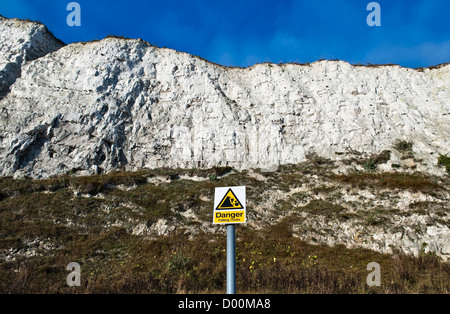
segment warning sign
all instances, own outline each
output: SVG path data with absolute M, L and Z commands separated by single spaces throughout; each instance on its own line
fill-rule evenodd
M 245 186 L 239 186 L 235 187 L 223 187 L 215 189 L 214 206 L 214 213 L 213 224 L 231 224 L 246 223 L 246 216 L 245 203 L 246 197 L 245 190 Z
M 231 188 L 230 188 L 220 203 L 217 207 L 216 210 L 220 210 L 237 209 L 242 209 L 244 208 L 237 198 L 233 192 Z

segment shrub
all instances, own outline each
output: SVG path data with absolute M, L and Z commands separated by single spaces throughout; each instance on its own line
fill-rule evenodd
M 372 159 L 370 159 L 364 163 L 363 166 L 365 170 L 370 171 L 375 170 L 377 166 L 376 162 Z
M 217 175 L 216 174 L 212 174 L 211 176 L 210 174 L 209 180 L 212 181 L 217 181 L 218 179 L 217 180 Z
M 178 254 L 174 253 L 174 254 L 167 263 L 166 265 L 168 270 L 173 272 L 182 274 L 187 272 L 187 271 L 189 267 L 190 259 L 186 256 L 182 254 Z
M 389 161 L 390 160 L 391 152 L 392 151 L 386 150 L 385 150 L 380 153 L 372 157 L 374 162 L 374 163 L 379 164 L 383 164 Z
M 363 188 L 370 186 L 373 187 L 395 189 L 405 189 L 413 191 L 420 191 L 424 193 L 434 193 L 443 188 L 431 178 L 418 174 L 411 174 L 394 172 L 396 173 L 382 173 L 378 174 L 374 173 L 352 173 L 337 175 L 330 175 L 330 178 L 336 181 L 358 187 Z
M 394 147 L 397 151 L 404 152 L 411 152 L 413 147 L 413 142 L 409 142 L 404 140 L 401 140 L 395 143 Z
M 381 152 L 382 153 L 372 155 L 369 159 L 364 161 L 363 166 L 363 168 L 367 171 L 371 171 L 376 169 L 379 164 L 383 164 L 390 160 L 391 151 L 387 150 L 385 150 Z
M 438 160 L 438 165 L 440 166 L 444 166 L 446 169 L 446 171 L 449 175 L 450 173 L 450 157 L 449 157 L 446 155 L 440 155 L 440 156 Z

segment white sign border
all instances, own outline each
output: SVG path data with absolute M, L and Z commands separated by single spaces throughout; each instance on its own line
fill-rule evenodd
M 214 195 L 214 207 L 213 220 L 213 224 L 218 225 L 225 225 L 230 223 L 215 223 L 214 220 L 215 213 L 218 212 L 216 209 L 219 204 L 227 193 L 229 189 L 231 189 L 239 201 L 243 208 L 244 209 L 240 209 L 220 210 L 220 212 L 235 211 L 240 211 L 244 212 L 244 222 L 231 223 L 234 224 L 243 224 L 247 223 L 246 192 L 246 186 L 232 186 L 228 187 L 216 187 Z

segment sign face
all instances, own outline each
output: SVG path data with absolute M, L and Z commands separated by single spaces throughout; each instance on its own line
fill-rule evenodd
M 246 196 L 245 186 L 238 186 L 236 187 L 221 187 L 215 189 L 214 204 L 214 213 L 213 224 L 235 224 L 246 223 L 246 212 L 245 208 Z

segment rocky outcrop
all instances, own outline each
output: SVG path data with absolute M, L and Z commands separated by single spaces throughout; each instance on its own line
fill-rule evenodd
M 446 186 L 437 193 L 368 188 L 356 189 L 352 186 L 337 184 L 319 170 L 319 177 L 310 170 L 290 174 L 308 180 L 297 186 L 283 186 L 288 179 L 281 170 L 275 171 L 279 165 L 298 164 L 308 159 L 319 165 L 330 163 L 334 166 L 326 171 L 338 174 L 351 170 L 372 170 L 377 167 L 384 171 L 407 169 L 442 176 L 446 170 L 437 166 L 439 154 L 450 154 L 450 64 L 427 69 L 410 69 L 397 66 L 353 66 L 343 61 L 321 61 L 306 65 L 290 64 L 260 64 L 247 68 L 227 68 L 185 53 L 155 47 L 145 41 L 110 37 L 100 41 L 64 45 L 38 23 L 0 18 L 0 176 L 44 178 L 68 173 L 89 174 L 108 172 L 115 169 L 134 170 L 145 168 L 211 168 L 226 165 L 238 170 L 253 168 L 253 179 L 264 182 L 276 175 L 259 193 L 264 193 L 257 204 L 249 198 L 249 225 L 257 229 L 292 217 L 292 235 L 312 243 L 342 244 L 352 247 L 362 247 L 386 253 L 399 251 L 417 255 L 423 252 L 433 252 L 447 260 L 450 256 L 448 217 L 448 190 Z M 189 204 L 174 220 L 162 218 L 153 223 L 146 221 L 125 221 L 118 223 L 135 235 L 162 236 L 184 225 L 180 217 L 197 224 L 186 229 L 194 234 L 200 225 L 206 231 L 217 232 L 209 221 L 201 220 Z M 119 204 L 121 212 L 129 205 Z M 32 245 L 43 244 L 30 239 Z
M 87 174 L 106 172 L 117 168 L 132 170 L 143 168 L 172 167 L 190 168 L 197 167 L 230 166 L 237 169 L 256 168 L 276 169 L 277 165 L 302 162 L 311 153 L 334 159 L 350 152 L 373 154 L 390 149 L 399 140 L 414 142 L 410 163 L 414 158 L 416 170 L 439 174 L 445 173 L 435 165 L 440 154 L 448 153 L 450 133 L 450 64 L 422 71 L 394 66 L 360 67 L 340 61 L 320 61 L 308 65 L 286 64 L 260 64 L 247 68 L 227 68 L 185 53 L 155 47 L 144 41 L 109 37 L 100 41 L 59 46 L 57 40 L 49 40 L 43 27 L 32 23 L 2 20 L 0 39 L 3 46 L 2 57 L 29 60 L 47 51 L 57 50 L 31 62 L 9 61 L 19 67 L 21 74 L 10 87 L 10 91 L 0 102 L 0 175 L 44 177 L 72 172 Z M 14 53 L 17 42 L 10 39 L 18 37 L 23 27 L 35 30 L 30 39 L 22 44 L 24 53 Z M 386 167 L 406 161 L 400 153 L 394 151 Z
M 36 59 L 61 48 L 64 44 L 60 41 L 54 38 L 52 34 L 48 31 L 44 25 L 38 23 L 18 20 L 19 19 L 7 19 L 0 16 L 0 67 L 0 99 L 8 92 L 9 88 L 21 74 L 21 68 L 28 62 Z

